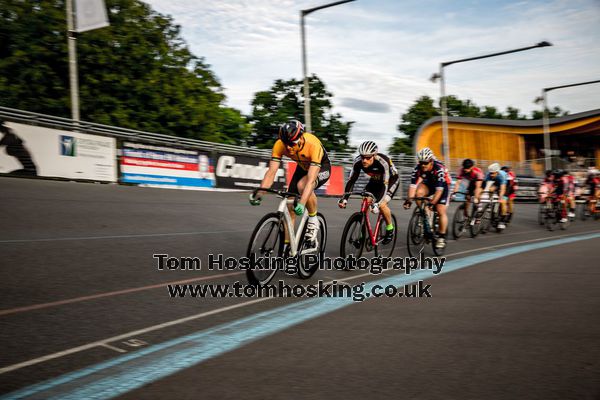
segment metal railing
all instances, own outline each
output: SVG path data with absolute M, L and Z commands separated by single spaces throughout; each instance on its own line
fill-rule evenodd
M 77 122 L 67 118 L 53 116 L 21 110 L 5 107 L 0 107 L 0 120 L 4 120 L 86 133 L 101 135 L 126 140 L 149 142 L 158 144 L 197 149 L 212 152 L 240 154 L 269 158 L 271 153 L 270 149 L 261 149 L 236 145 L 225 144 L 130 129 L 82 121 Z M 479 167 L 485 170 L 489 164 L 497 162 L 503 165 L 509 165 L 517 175 L 536 177 L 541 177 L 544 173 L 544 158 L 522 161 L 520 162 L 501 160 L 474 160 Z M 409 176 L 416 163 L 415 156 L 403 154 L 389 154 L 391 158 L 403 177 Z M 595 164 L 595 159 L 580 159 L 574 163 L 567 162 L 557 157 L 552 157 L 553 168 L 562 168 L 576 171 L 583 170 Z M 333 164 L 347 167 L 352 165 L 357 152 L 328 152 Z M 462 164 L 462 159 L 450 159 L 450 165 L 446 166 L 453 175 L 457 173 Z

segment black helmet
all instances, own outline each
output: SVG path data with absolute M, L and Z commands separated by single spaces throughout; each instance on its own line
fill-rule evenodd
M 465 159 L 462 164 L 462 166 L 464 169 L 468 169 L 474 166 L 474 164 L 473 160 L 469 159 Z
M 510 166 L 502 166 L 501 170 L 506 172 L 510 170 Z
M 556 169 L 553 171 L 553 175 L 558 178 L 562 177 L 564 173 L 564 171 L 560 169 Z
M 549 178 L 552 175 L 553 171 L 551 170 L 546 170 L 545 172 L 545 176 Z
M 304 125 L 300 121 L 296 120 L 290 120 L 280 126 L 279 131 L 279 137 L 285 144 L 290 146 L 295 144 L 302 136 L 304 133 Z

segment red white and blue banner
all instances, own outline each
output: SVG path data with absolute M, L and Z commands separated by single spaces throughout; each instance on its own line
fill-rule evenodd
M 154 186 L 185 189 L 204 188 L 210 188 L 215 186 L 214 168 L 208 155 L 194 150 L 187 150 L 129 142 L 124 142 L 122 146 L 120 163 L 121 181 L 127 183 L 133 183 L 148 186 Z

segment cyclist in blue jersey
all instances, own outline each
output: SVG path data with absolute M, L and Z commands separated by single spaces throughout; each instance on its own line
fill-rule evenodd
M 508 197 L 506 194 L 508 179 L 506 172 L 501 170 L 501 167 L 499 163 L 493 163 L 488 166 L 488 170 L 484 182 L 484 187 L 491 192 L 498 192 L 498 196 L 501 210 L 501 217 L 498 225 L 498 229 L 505 229 L 507 202 Z

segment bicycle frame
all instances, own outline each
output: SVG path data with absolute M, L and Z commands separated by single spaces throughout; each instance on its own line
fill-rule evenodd
M 377 245 L 377 237 L 381 225 L 381 221 L 384 220 L 383 216 L 380 214 L 377 219 L 375 226 L 375 231 L 373 232 L 370 221 L 368 217 L 369 207 L 370 204 L 367 197 L 363 197 L 361 208 L 361 213 L 363 214 L 368 232 L 372 245 L 375 246 Z
M 300 241 L 304 226 L 308 218 L 308 213 L 306 209 L 302 216 L 299 224 L 297 230 L 294 228 L 294 223 L 289 212 L 288 203 L 293 203 L 294 200 L 283 198 L 280 203 L 278 209 L 278 213 L 283 216 L 288 235 L 290 242 L 290 254 L 292 257 L 298 254 L 298 248 Z

